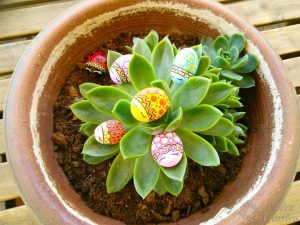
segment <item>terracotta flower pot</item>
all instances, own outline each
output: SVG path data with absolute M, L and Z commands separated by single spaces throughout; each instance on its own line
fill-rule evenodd
M 120 32 L 134 31 L 139 32 L 154 29 L 165 34 L 177 32 L 192 34 L 196 36 L 205 35 L 215 37 L 219 34 L 231 34 L 239 31 L 244 33 L 249 43 L 246 49 L 259 57 L 260 65 L 255 76 L 257 86 L 246 93 L 247 108 L 249 113 L 251 130 L 247 146 L 247 151 L 242 168 L 236 180 L 227 185 L 224 189 L 214 200 L 208 212 L 204 213 L 199 212 L 181 220 L 177 224 L 242 224 L 263 224 L 273 213 L 269 208 L 270 204 L 279 204 L 293 179 L 296 165 L 299 143 L 297 132 L 299 114 L 293 88 L 288 81 L 280 59 L 256 29 L 219 4 L 205 0 L 177 0 L 170 4 L 164 1 L 106 0 L 108 1 L 85 1 L 75 6 L 57 18 L 38 35 L 20 61 L 14 73 L 8 94 L 5 116 L 5 129 L 8 151 L 9 161 L 19 186 L 23 199 L 44 224 L 123 224 L 123 223 L 97 214 L 87 207 L 80 197 L 72 188 L 55 158 L 52 140 L 53 107 L 61 88 L 75 63 L 92 49 L 114 37 Z

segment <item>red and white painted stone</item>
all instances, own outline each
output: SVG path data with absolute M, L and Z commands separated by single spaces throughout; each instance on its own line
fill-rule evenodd
M 107 71 L 107 57 L 105 53 L 100 51 L 94 51 L 96 52 L 92 52 L 88 57 L 85 63 L 85 69 L 93 73 L 103 74 L 104 73 Z
M 172 167 L 178 164 L 182 158 L 183 148 L 183 144 L 182 142 L 176 133 L 172 132 L 166 132 L 168 133 L 163 133 L 156 135 L 152 142 L 151 151 L 153 159 L 160 165 L 164 167 Z

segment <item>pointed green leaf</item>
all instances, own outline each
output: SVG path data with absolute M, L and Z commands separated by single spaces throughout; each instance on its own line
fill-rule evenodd
M 132 51 L 133 53 L 132 47 L 128 46 L 124 46 L 129 53 L 132 54 Z
M 180 127 L 182 121 L 183 115 L 183 111 L 181 107 L 179 107 L 176 111 L 172 113 L 170 118 L 169 118 L 167 127 L 165 128 L 165 132 L 171 132 L 175 130 Z
M 141 39 L 138 39 L 134 45 L 133 48 L 133 53 L 137 53 L 143 56 L 150 61 L 149 62 L 151 61 L 151 51 L 147 44 L 145 40 Z
M 193 131 L 199 131 L 206 130 L 216 124 L 222 116 L 223 114 L 221 111 L 210 105 L 202 104 L 186 110 L 184 110 L 183 115 L 184 115 L 182 120 L 181 127 Z
M 129 70 L 129 77 L 131 81 L 131 82 L 137 90 L 141 90 L 150 86 L 150 83 L 156 79 L 155 73 L 153 67 L 149 61 L 144 57 L 143 56 L 138 54 L 139 53 L 134 53 L 130 62 L 129 65 L 128 72 Z
M 92 89 L 96 87 L 100 86 L 100 85 L 93 83 L 84 83 L 80 85 L 79 84 L 79 89 L 81 94 L 82 94 L 83 97 L 87 98 L 87 97 L 86 93 L 90 91 Z
M 207 56 L 202 56 L 200 59 L 200 60 L 197 71 L 196 75 L 198 76 L 205 73 L 208 69 L 210 65 L 210 58 Z
M 228 149 L 227 152 L 231 154 L 236 156 L 239 155 L 239 152 L 237 148 L 233 142 L 231 142 L 227 137 L 226 142 L 227 140 L 227 145 Z
M 223 36 L 220 36 L 216 38 L 213 44 L 215 50 L 218 51 L 219 49 L 223 49 L 223 51 L 227 51 L 229 46 L 229 43 L 227 39 Z
M 164 186 L 168 192 L 174 196 L 178 196 L 181 192 L 182 191 L 184 182 L 182 182 L 175 180 L 171 179 L 168 177 L 162 172 L 161 171 L 160 175 L 163 181 L 164 185 Z
M 215 148 L 216 150 L 222 152 L 226 152 L 228 150 L 227 145 L 227 139 L 225 137 L 221 136 L 216 136 L 215 139 L 216 143 Z
M 122 189 L 128 182 L 131 178 L 133 174 L 134 169 L 135 159 L 123 159 L 122 155 L 123 154 L 119 153 L 114 160 L 111 167 L 110 168 L 107 178 L 106 183 L 107 192 L 110 193 L 116 192 Z
M 244 67 L 246 64 L 247 66 L 248 60 L 248 55 L 246 55 L 240 58 L 230 66 L 230 70 L 231 68 L 232 70 L 237 71 L 237 69 Z
M 130 108 L 130 102 L 124 99 L 122 99 L 117 102 L 112 111 L 112 112 L 121 123 L 127 126 L 131 126 L 138 123 L 138 121 L 132 116 Z
M 220 68 L 213 68 L 211 69 L 210 69 L 206 72 L 211 73 L 212 73 L 216 75 L 219 75 L 222 69 Z
M 243 105 L 240 101 L 233 99 L 227 99 L 221 102 L 221 104 L 223 104 L 227 105 L 231 108 L 236 108 L 243 107 Z
M 235 70 L 236 72 L 245 73 L 249 73 L 255 70 L 258 64 L 258 60 L 255 55 L 251 54 L 248 54 L 248 60 L 247 64 L 243 65 L 245 66 L 240 67 Z
M 94 131 L 98 125 L 99 124 L 84 123 L 85 124 L 81 124 L 80 129 L 79 131 L 84 133 L 85 135 L 89 136 L 93 135 Z
M 234 118 L 234 122 L 235 122 L 240 119 L 243 118 L 244 114 L 245 116 L 245 112 L 236 112 L 232 113 L 232 114 Z
M 103 156 L 97 157 L 92 156 L 88 155 L 83 155 L 83 160 L 87 163 L 93 165 L 95 165 L 105 161 L 109 159 L 114 156 L 117 152 L 117 151 L 115 152 L 110 155 Z
M 173 52 L 174 53 L 174 57 L 177 55 L 178 51 L 177 46 L 176 48 L 175 44 L 172 44 Z
M 107 63 L 108 69 L 109 71 L 112 65 L 115 61 L 115 60 L 121 56 L 123 55 L 118 52 L 110 50 L 108 50 L 107 59 Z
M 106 114 L 99 111 L 94 108 L 88 100 L 82 100 L 80 101 L 75 103 L 70 106 L 70 108 L 75 116 L 82 121 L 94 124 L 99 124 L 107 120 L 112 119 L 113 119 L 113 115 L 111 114 Z
M 163 132 L 166 126 L 165 124 L 159 124 L 161 125 L 153 126 L 141 125 L 142 128 L 144 132 L 150 135 L 156 135 Z
M 97 157 L 105 156 L 110 155 L 119 151 L 119 146 L 118 144 L 114 145 L 108 145 L 99 143 L 95 138 L 94 135 L 93 135 L 88 138 L 83 147 L 83 151 L 82 152 L 83 154 L 92 156 Z
M 229 120 L 225 118 L 221 118 L 214 126 L 206 130 L 200 131 L 199 133 L 207 135 L 218 136 L 225 136 L 229 135 L 233 132 L 234 128 L 234 124 Z
M 163 178 L 161 174 L 163 173 L 160 171 L 158 179 L 155 187 L 154 190 L 159 196 L 161 196 L 167 192 L 167 190 L 165 186 Z
M 211 84 L 207 93 L 205 97 L 202 102 L 202 104 L 207 104 L 214 105 L 219 103 L 229 97 L 232 93 L 234 89 L 232 85 L 222 82 L 218 82 Z
M 192 49 L 195 50 L 198 56 L 199 61 L 200 59 L 201 58 L 203 53 L 202 44 L 198 44 L 200 45 L 193 46 Z
M 136 162 L 134 168 L 134 172 L 133 176 L 134 180 L 134 185 L 136 190 L 140 196 L 144 199 L 154 188 L 158 179 L 160 171 L 160 169 L 158 165 L 153 159 L 151 154 L 149 150 L 148 153 L 143 156 L 136 159 Z
M 184 129 L 178 129 L 176 132 L 178 136 L 179 136 L 183 143 L 184 152 L 188 155 L 187 156 L 197 163 L 204 166 L 217 166 L 220 164 L 220 160 L 216 150 L 213 147 L 213 146 L 204 139 L 198 135 L 188 130 Z
M 110 86 L 101 86 L 93 89 L 87 93 L 87 95 L 88 99 L 95 108 L 103 112 L 110 113 L 113 109 L 115 105 L 120 99 L 124 99 L 131 100 L 131 96 L 124 92 L 114 87 Z
M 147 36 L 146 36 L 145 40 L 149 47 L 152 52 L 154 48 L 157 44 L 159 39 L 159 36 L 157 32 L 153 30 L 152 31 L 151 30 Z
M 122 154 L 125 159 L 130 158 L 138 157 L 143 155 L 147 153 L 149 151 L 152 139 L 152 136 L 144 132 L 142 128 L 138 126 L 134 128 L 133 128 L 126 133 L 123 137 L 120 142 L 120 149 Z
M 216 67 L 221 68 L 228 68 L 230 66 L 230 62 L 226 59 L 224 57 L 218 56 L 213 60 L 212 59 L 212 63 L 211 64 Z
M 203 51 L 204 55 L 205 55 L 209 57 L 210 57 L 211 60 L 214 60 L 217 56 L 217 52 L 214 52 L 216 51 L 212 48 L 206 47 L 208 46 L 203 46 Z
M 231 62 L 233 62 L 237 60 L 239 56 L 239 51 L 237 47 L 231 47 L 230 52 L 230 53 Z
M 240 53 L 244 48 L 246 43 L 246 41 L 244 35 L 241 34 L 241 33 L 237 33 L 235 34 L 230 37 L 229 46 L 230 48 L 235 47 L 239 50 Z
M 155 72 L 157 79 L 161 79 L 166 81 L 169 84 L 171 80 L 171 75 L 170 73 L 174 58 L 173 48 L 171 43 L 169 39 L 166 37 L 158 43 L 153 50 L 151 59 Z
M 239 81 L 234 81 L 233 83 L 234 85 L 239 87 L 242 88 L 250 88 L 255 86 L 255 82 L 254 78 L 248 75 L 244 74 L 243 75 L 243 79 Z
M 181 161 L 175 166 L 171 167 L 160 167 L 164 174 L 171 179 L 176 180 L 182 182 L 186 172 L 187 166 L 187 158 L 185 154 L 183 153 Z
M 156 80 L 152 82 L 151 81 L 151 86 L 154 87 L 158 88 L 166 92 L 169 97 L 170 95 L 170 90 L 168 84 L 167 85 L 166 81 L 162 80 Z
M 187 80 L 174 91 L 172 99 L 173 101 L 173 105 L 174 109 L 178 109 L 181 106 L 183 109 L 194 106 L 199 104 L 206 95 L 207 92 L 211 81 L 209 79 L 202 77 L 193 77 Z
M 242 80 L 243 78 L 244 77 L 238 74 L 233 72 L 234 71 L 224 69 L 224 70 L 221 71 L 221 75 L 229 80 L 235 80 L 239 81 L 237 80 Z
M 120 84 L 111 86 L 114 87 L 130 95 L 130 96 L 134 96 L 137 92 L 137 91 L 134 86 L 130 83 L 124 83 Z

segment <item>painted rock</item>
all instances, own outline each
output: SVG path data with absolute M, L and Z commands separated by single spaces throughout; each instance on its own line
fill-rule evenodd
M 160 118 L 165 114 L 168 109 L 170 105 L 170 102 L 166 92 L 158 88 L 146 88 L 136 94 L 133 98 L 131 102 L 131 112 L 134 117 L 139 121 L 144 122 L 151 122 L 156 120 Z
M 197 53 L 191 48 L 184 48 L 178 52 L 175 58 L 171 69 L 171 73 L 172 81 L 177 84 L 181 84 L 182 82 L 195 75 L 197 71 L 199 62 Z
M 172 167 L 178 164 L 182 158 L 183 148 L 183 144 L 182 142 L 176 133 L 172 132 L 166 132 L 168 133 L 163 133 L 156 135 L 152 142 L 151 151 L 153 159 L 160 165 L 164 167 Z
M 94 134 L 95 139 L 102 144 L 115 144 L 119 143 L 119 142 L 126 132 L 124 125 L 122 124 L 117 120 L 109 120 L 107 121 L 102 123 L 95 129 Z
M 130 80 L 128 74 L 128 66 L 132 56 L 131 54 L 127 54 L 127 55 L 120 56 L 120 57 L 116 59 L 114 63 L 112 65 L 109 72 L 110 72 L 110 76 L 113 82 L 117 84 L 120 84 L 126 82 L 130 82 Z
M 88 58 L 85 63 L 85 68 L 89 71 L 93 73 L 97 73 L 102 74 L 106 72 L 107 70 L 107 57 L 103 52 L 99 51 L 95 52 L 94 52 L 88 56 Z

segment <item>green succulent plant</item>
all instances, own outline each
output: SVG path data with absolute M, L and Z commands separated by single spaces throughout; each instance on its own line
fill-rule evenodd
M 159 41 L 158 33 L 152 30 L 144 39 L 134 38 L 132 47 L 126 47 L 133 55 L 128 66 L 131 83 L 126 83 L 110 86 L 103 86 L 92 83 L 85 83 L 80 85 L 80 91 L 84 99 L 71 105 L 71 109 L 76 117 L 83 122 L 79 130 L 88 136 L 82 151 L 84 161 L 90 164 L 97 164 L 115 156 L 107 177 L 106 185 L 108 193 L 119 191 L 133 178 L 135 188 L 139 195 L 144 198 L 153 190 L 160 195 L 169 193 L 175 196 L 179 195 L 183 187 L 187 171 L 188 160 L 192 160 L 202 166 L 218 166 L 220 162 L 218 152 L 227 152 L 234 155 L 239 155 L 239 151 L 236 145 L 244 143 L 247 127 L 238 121 L 246 114 L 239 110 L 243 107 L 239 93 L 239 87 L 250 87 L 254 85 L 253 78 L 245 74 L 254 70 L 257 65 L 256 57 L 248 53 L 240 57 L 246 41 L 242 34 L 235 34 L 230 37 L 223 35 L 214 40 L 204 37 L 201 44 L 193 47 L 199 57 L 199 65 L 197 74 L 180 85 L 176 85 L 172 82 L 170 72 L 174 58 L 178 51 L 175 45 L 166 37 Z M 149 87 L 155 87 L 165 91 L 170 99 L 170 108 L 161 118 L 154 122 L 144 123 L 137 121 L 130 112 L 130 103 L 134 95 L 139 91 Z M 178 135 L 183 143 L 183 156 L 179 164 L 173 167 L 162 167 L 153 160 L 150 148 L 154 135 L 164 132 L 173 132 Z M 119 144 L 107 145 L 97 142 L 93 134 L 96 127 L 103 122 L 112 119 L 118 119 L 126 128 L 127 132 L 122 138 Z M 108 69 L 113 63 L 121 54 L 114 51 L 108 51 Z

